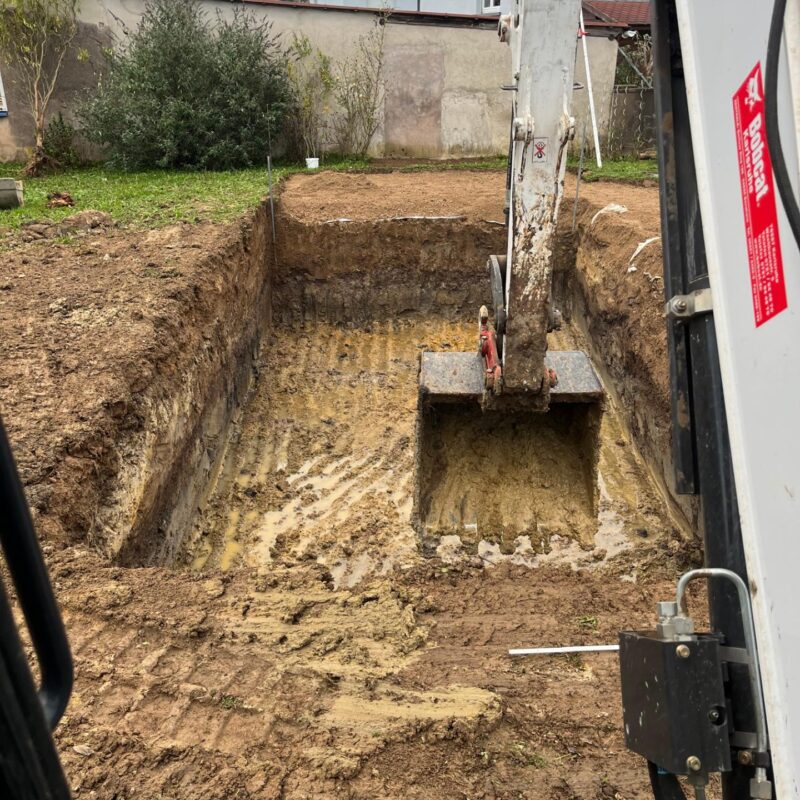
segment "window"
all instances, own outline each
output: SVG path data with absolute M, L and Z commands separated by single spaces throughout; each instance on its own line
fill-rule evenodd
M 501 0 L 482 0 L 483 8 L 483 13 L 499 13 L 500 10 Z

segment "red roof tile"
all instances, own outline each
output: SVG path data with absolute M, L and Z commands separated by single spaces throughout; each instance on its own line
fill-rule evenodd
M 595 8 L 602 14 L 618 22 L 630 25 L 648 25 L 650 21 L 650 0 L 629 1 L 619 0 L 589 0 L 587 5 Z

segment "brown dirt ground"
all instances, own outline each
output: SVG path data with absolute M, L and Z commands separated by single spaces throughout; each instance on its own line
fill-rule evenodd
M 41 533 L 48 539 L 80 539 L 92 535 L 95 511 L 115 471 L 115 440 L 120 430 L 142 423 L 137 403 L 146 387 L 162 377 L 167 385 L 180 367 L 174 361 L 177 350 L 201 339 L 207 324 L 200 286 L 207 290 L 213 283 L 213 268 L 197 257 L 203 248 L 223 250 L 238 238 L 236 229 L 203 225 L 161 229 L 148 233 L 98 232 L 73 245 L 51 243 L 29 244 L 4 254 L 0 270 L 0 406 Z M 193 313 L 190 299 L 198 292 L 202 302 Z
M 342 218 L 361 221 L 404 216 L 464 216 L 471 220 L 503 221 L 504 174 L 495 172 L 459 171 L 448 172 L 372 174 L 324 172 L 318 175 L 293 176 L 282 193 L 282 204 L 289 214 L 306 222 L 321 222 Z
M 283 207 L 293 216 L 307 222 L 321 222 L 339 218 L 358 220 L 372 220 L 384 217 L 413 215 L 432 216 L 464 216 L 471 220 L 503 221 L 503 207 L 506 173 L 490 171 L 454 170 L 442 172 L 371 174 L 326 172 L 316 175 L 298 175 L 289 181 L 281 196 Z M 579 194 L 597 210 L 610 204 L 625 205 L 630 215 L 649 227 L 657 234 L 659 229 L 659 197 L 657 189 L 606 182 L 583 182 Z M 575 194 L 576 182 L 574 176 L 568 174 L 565 184 L 564 216 L 571 218 L 571 204 Z
M 76 797 L 97 800 L 213 800 L 285 798 L 541 798 L 630 800 L 647 797 L 645 765 L 625 751 L 621 733 L 617 662 L 610 656 L 511 661 L 505 651 L 515 645 L 612 642 L 618 629 L 651 625 L 655 601 L 672 596 L 675 573 L 686 564 L 684 542 L 671 529 L 646 474 L 627 472 L 629 512 L 662 520 L 658 531 L 639 540 L 609 562 L 570 564 L 571 557 L 530 566 L 506 558 L 420 559 L 401 514 L 407 513 L 408 442 L 414 408 L 399 389 L 409 382 L 408 353 L 421 344 L 363 332 L 350 335 L 320 326 L 304 339 L 286 334 L 306 360 L 278 370 L 246 410 L 238 429 L 253 432 L 237 443 L 182 568 L 123 569 L 106 561 L 90 545 L 127 455 L 116 444 L 142 420 L 144 397 L 170 390 L 199 351 L 223 346 L 220 320 L 209 319 L 227 257 L 242 247 L 238 226 L 199 225 L 142 233 L 121 231 L 92 235 L 76 245 L 41 243 L 22 246 L 0 264 L 0 404 L 36 516 L 76 657 L 76 692 L 56 738 Z M 502 219 L 502 174 L 457 172 L 404 175 L 326 175 L 292 180 L 281 201 L 292 214 L 314 219 L 453 214 L 478 219 Z M 595 184 L 583 187 L 584 215 L 621 201 L 640 225 L 658 230 L 655 190 Z M 385 439 L 385 447 L 354 448 L 363 431 L 349 424 L 353 401 L 374 407 L 381 391 L 395 397 L 394 414 L 362 421 Z M 273 543 L 256 535 L 264 513 L 284 525 Z M 331 466 L 349 458 L 331 486 Z M 312 374 L 319 378 L 309 391 L 298 391 Z M 438 344 L 456 341 L 443 328 Z M 620 426 L 621 451 L 631 451 Z

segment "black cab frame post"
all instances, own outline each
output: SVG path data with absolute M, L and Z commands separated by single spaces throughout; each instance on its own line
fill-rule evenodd
M 706 566 L 730 569 L 747 581 L 747 575 L 730 450 L 713 312 L 682 319 L 667 319 L 672 405 L 673 452 L 678 492 L 701 496 Z M 675 0 L 654 0 L 651 6 L 654 49 L 655 101 L 660 180 L 661 220 L 666 299 L 710 287 L 697 185 Z M 745 644 L 740 609 L 734 588 L 726 582 L 711 580 L 709 590 L 711 628 L 723 635 L 728 646 L 740 647 Z M 746 666 L 729 664 L 728 694 L 734 731 L 743 732 L 754 731 L 753 705 Z M 753 767 L 741 765 L 734 756 L 732 771 L 721 776 L 725 800 L 748 800 Z M 745 744 L 733 737 L 734 751 Z
M 0 579 L 0 797 L 18 800 L 68 800 L 70 794 L 50 732 L 64 713 L 72 688 L 73 666 L 67 638 L 35 533 L 22 486 L 18 476 L 4 428 L 0 420 L 0 542 L 38 662 L 41 681 L 37 691 L 3 584 Z

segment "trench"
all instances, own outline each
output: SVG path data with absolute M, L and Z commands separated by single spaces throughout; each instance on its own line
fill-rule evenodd
M 261 240 L 261 247 L 272 249 L 258 322 L 234 349 L 228 375 L 195 431 L 191 458 L 185 459 L 166 525 L 139 531 L 125 551 L 128 565 L 158 564 L 199 571 L 314 561 L 328 568 L 333 586 L 351 587 L 368 575 L 386 573 L 420 550 L 420 531 L 435 534 L 433 550 L 447 560 L 478 554 L 487 562 L 595 564 L 630 547 L 641 537 L 659 536 L 669 526 L 660 498 L 617 410 L 610 403 L 597 420 L 572 407 L 556 408 L 546 414 L 495 416 L 473 408 L 440 412 L 421 446 L 417 441 L 419 355 L 425 350 L 474 350 L 476 309 L 490 297 L 486 257 L 504 250 L 505 232 L 500 225 L 457 218 L 420 218 L 310 224 L 284 213 L 278 205 L 277 241 Z M 583 350 L 587 344 L 573 314 L 568 266 L 562 265 L 555 284 L 567 319 L 564 329 L 551 335 L 550 348 Z M 585 456 L 588 425 L 599 427 L 596 483 Z M 421 481 L 420 504 L 414 501 Z

